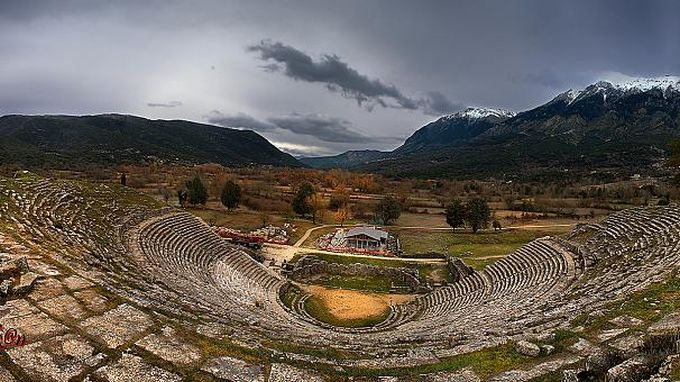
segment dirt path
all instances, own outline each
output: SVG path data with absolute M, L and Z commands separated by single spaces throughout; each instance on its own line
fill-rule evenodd
M 484 256 L 474 257 L 476 256 L 464 257 L 463 260 L 470 258 L 468 259 L 475 260 L 481 260 L 498 259 L 506 257 L 512 253 L 512 252 L 505 255 L 500 255 Z
M 273 258 L 280 262 L 284 260 L 289 261 L 299 252 L 314 254 L 324 254 L 340 256 L 362 258 L 378 260 L 418 263 L 423 263 L 442 264 L 447 262 L 443 259 L 415 258 L 415 259 L 395 257 L 386 257 L 371 255 L 365 255 L 334 252 L 304 247 L 298 247 L 289 245 L 272 244 L 268 243 L 263 245 L 263 252 L 271 258 Z
M 536 225 L 511 226 L 503 227 L 503 230 L 526 229 L 535 229 L 556 228 L 571 227 L 577 224 L 575 223 L 573 224 L 558 224 Z M 436 227 L 414 226 L 388 226 L 385 228 L 404 229 L 426 230 L 439 231 L 452 231 L 452 227 Z M 489 232 L 493 231 L 493 229 L 480 229 L 479 232 Z M 462 230 L 456 230 L 453 232 L 459 232 Z
M 292 245 L 266 244 L 262 247 L 266 255 L 280 262 L 284 260 L 289 261 L 299 252 L 303 250 L 308 253 L 326 254 L 333 255 L 396 261 L 403 261 L 417 263 L 442 263 L 446 261 L 439 259 L 410 259 L 402 258 L 380 257 L 369 255 L 362 255 L 347 253 L 339 253 L 301 246 L 315 230 L 333 227 L 341 227 L 338 225 L 320 225 L 307 230 L 301 238 L 297 242 Z M 572 224 L 557 224 L 516 226 L 503 227 L 504 230 L 524 229 L 539 229 L 565 227 L 571 227 L 577 223 Z M 418 230 L 445 231 L 451 231 L 450 227 L 397 226 L 387 226 L 386 228 L 411 229 Z M 486 257 L 477 257 L 476 259 L 483 260 L 504 257 L 502 256 L 490 256 Z M 479 231 L 493 231 L 491 229 Z
M 293 247 L 301 247 L 303 243 L 307 240 L 313 231 L 320 229 L 331 227 L 338 227 L 340 226 L 332 225 L 320 225 L 322 226 L 313 227 L 307 230 L 303 236 L 294 244 L 293 243 Z

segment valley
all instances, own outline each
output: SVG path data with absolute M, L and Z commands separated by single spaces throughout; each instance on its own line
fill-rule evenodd
M 0 13 L 0 382 L 680 382 L 680 1 L 560 0 L 429 0 L 315 1 L 201 0 L 197 1 L 1 0 Z

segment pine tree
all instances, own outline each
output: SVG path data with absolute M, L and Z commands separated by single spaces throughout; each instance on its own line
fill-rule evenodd
M 484 199 L 480 198 L 474 198 L 467 202 L 467 219 L 466 219 L 472 230 L 475 234 L 480 228 L 487 228 L 491 215 L 491 211 L 487 203 Z
M 221 193 L 221 201 L 224 206 L 230 211 L 238 207 L 241 199 L 241 187 L 230 179 L 225 185 Z
M 197 176 L 191 180 L 186 183 L 187 195 L 187 200 L 190 204 L 194 205 L 204 205 L 208 199 L 208 195 L 207 190 L 200 178 Z
M 305 182 L 300 185 L 292 202 L 292 208 L 295 213 L 301 216 L 306 216 L 312 212 L 312 207 L 309 201 L 310 197 L 315 193 L 314 187 L 309 183 Z

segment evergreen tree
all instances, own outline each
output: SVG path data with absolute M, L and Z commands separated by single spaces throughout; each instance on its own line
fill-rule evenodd
M 225 185 L 221 193 L 221 201 L 224 206 L 230 211 L 238 207 L 241 199 L 241 187 L 230 179 Z
M 293 211 L 297 214 L 301 216 L 306 216 L 312 212 L 312 207 L 310 201 L 311 196 L 315 194 L 315 190 L 312 184 L 305 182 L 300 185 L 292 202 Z
M 491 215 L 491 210 L 485 200 L 481 198 L 474 198 L 467 202 L 466 208 L 467 212 L 467 216 L 466 220 L 469 225 L 475 234 L 480 228 L 487 228 Z
M 194 205 L 203 205 L 207 202 L 208 198 L 208 193 L 206 188 L 200 178 L 197 176 L 191 180 L 186 183 L 187 200 L 190 204 Z

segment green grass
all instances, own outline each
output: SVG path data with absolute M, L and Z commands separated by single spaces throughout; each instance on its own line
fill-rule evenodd
M 398 233 L 403 251 L 409 254 L 432 252 L 446 253 L 453 256 L 460 256 L 465 253 L 471 253 L 461 258 L 472 267 L 479 270 L 516 250 L 525 244 L 537 238 L 558 233 L 545 230 L 516 230 L 505 230 L 498 232 L 481 232 L 476 234 L 469 232 L 454 232 L 407 230 L 402 230 Z
M 374 369 L 357 368 L 348 370 L 348 374 L 356 376 L 360 375 L 371 376 L 380 376 L 384 375 L 401 376 L 410 376 L 416 378 L 421 374 L 448 371 L 458 370 L 466 368 L 471 368 L 477 375 L 483 379 L 502 372 L 536 362 L 538 358 L 531 357 L 522 355 L 516 352 L 511 344 L 507 344 L 481 350 L 476 352 L 468 353 L 444 359 L 440 363 L 406 368 Z
M 422 253 L 432 251 L 457 255 L 469 251 L 475 256 L 492 256 L 505 255 L 536 238 L 551 234 L 551 231 L 539 230 L 505 230 L 498 232 L 482 232 L 474 234 L 467 232 L 452 232 L 409 230 L 400 230 L 399 237 L 404 253 Z
M 351 264 L 358 263 L 378 266 L 399 267 L 408 267 L 414 264 L 403 261 L 395 260 L 388 260 L 377 258 L 369 258 L 353 256 L 347 256 L 327 254 L 319 253 L 321 254 L 313 253 L 313 255 L 329 263 L 344 264 Z M 290 263 L 295 263 L 303 256 L 309 254 L 302 252 L 297 254 L 291 259 Z
M 675 362 L 671 371 L 670 376 L 671 380 L 680 380 L 680 362 Z
M 365 276 L 352 276 L 332 275 L 327 278 L 319 280 L 319 284 L 324 285 L 331 288 L 348 289 L 378 292 L 388 292 L 391 290 L 392 280 L 386 277 L 371 276 L 373 277 Z M 408 286 L 406 285 L 396 285 L 399 286 Z
M 463 259 L 467 265 L 471 266 L 473 269 L 478 270 L 482 270 L 487 266 L 493 263 L 499 259 L 497 258 L 491 258 L 479 259 L 472 257 L 468 257 L 470 258 L 463 258 Z
M 385 320 L 390 315 L 390 308 L 385 309 L 381 314 L 373 316 L 369 316 L 357 319 L 345 319 L 339 318 L 330 313 L 327 307 L 323 301 L 315 296 L 310 296 L 305 302 L 305 310 L 313 317 L 328 324 L 341 327 L 351 327 L 355 328 L 360 327 L 366 327 L 375 325 Z
M 523 241 L 515 243 L 477 243 L 455 244 L 448 245 L 448 253 L 455 256 L 458 256 L 467 252 L 473 253 L 471 257 L 503 256 L 508 255 L 530 241 Z
M 285 293 L 281 296 L 282 303 L 287 307 L 292 309 L 293 304 L 297 297 L 301 295 L 303 292 L 299 289 L 297 287 L 293 286 L 286 289 Z
M 319 228 L 311 232 L 309 237 L 302 243 L 302 246 L 313 247 L 315 247 L 316 242 L 320 237 L 333 232 L 339 228 L 333 227 L 328 227 L 324 228 Z

